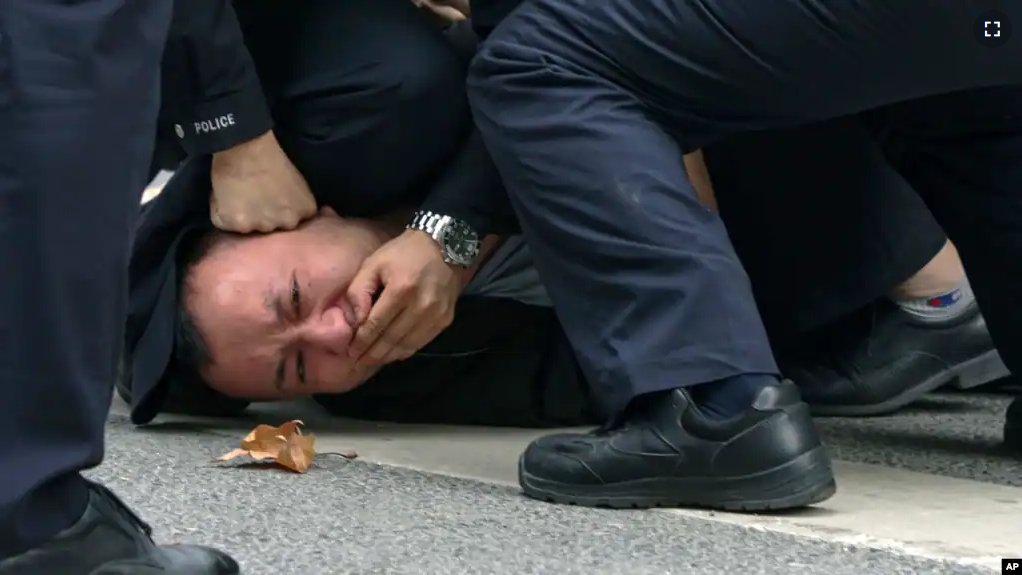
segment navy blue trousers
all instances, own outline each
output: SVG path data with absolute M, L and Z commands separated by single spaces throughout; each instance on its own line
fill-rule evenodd
M 82 513 L 88 497 L 79 471 L 97 465 L 103 457 L 104 431 L 126 316 L 127 266 L 130 244 L 153 144 L 159 100 L 159 63 L 171 16 L 172 2 L 125 2 L 121 0 L 4 0 L 0 5 L 0 271 L 0 408 L 0 560 L 51 537 L 74 522 Z
M 712 381 L 741 373 L 777 373 L 750 284 L 719 218 L 698 203 L 679 159 L 682 154 L 740 133 L 793 126 L 871 110 L 889 160 L 922 197 L 961 253 L 991 331 L 1009 367 L 1022 374 L 1022 196 L 1022 89 L 997 87 L 1022 82 L 1022 40 L 1016 38 L 999 48 L 985 48 L 974 37 L 974 21 L 985 10 L 998 10 L 1022 22 L 1022 10 L 1011 0 L 772 0 L 530 0 L 522 4 L 493 31 L 469 68 L 469 95 L 477 125 L 506 184 L 538 268 L 585 374 L 614 410 L 638 394 Z

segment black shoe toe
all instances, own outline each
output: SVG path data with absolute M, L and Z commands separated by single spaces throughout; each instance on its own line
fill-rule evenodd
M 519 460 L 519 478 L 524 494 L 537 499 L 559 503 L 611 508 L 690 507 L 743 511 L 762 511 L 803 507 L 828 499 L 836 490 L 830 461 L 816 431 L 806 405 L 799 399 L 797 389 L 789 382 L 763 389 L 746 412 L 730 421 L 707 420 L 685 390 L 652 393 L 635 399 L 618 424 L 586 434 L 558 434 L 540 438 L 529 445 Z
M 213 575 L 237 575 L 241 572 L 238 563 L 231 557 L 225 553 L 218 550 L 202 546 L 192 545 L 173 545 L 161 547 L 161 550 L 166 560 L 167 568 L 170 573 Z
M 556 434 L 537 439 L 530 444 L 520 457 L 519 466 L 520 481 L 532 484 L 542 482 L 565 483 L 579 486 L 603 484 L 605 480 L 586 462 L 597 449 L 590 436 L 582 434 Z
M 803 398 L 811 407 L 814 415 L 833 416 L 872 416 L 892 413 L 930 392 L 949 384 L 965 389 L 991 382 L 1008 374 L 996 351 L 978 307 L 974 307 L 955 318 L 940 322 L 921 322 L 886 300 L 877 303 L 860 313 L 835 324 L 813 339 L 812 352 L 795 355 L 778 354 L 784 375 L 799 384 Z

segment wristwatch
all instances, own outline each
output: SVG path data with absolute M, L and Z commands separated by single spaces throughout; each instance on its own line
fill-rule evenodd
M 439 214 L 426 210 L 420 210 L 415 213 L 411 222 L 405 228 L 427 232 L 439 245 L 446 263 L 467 267 L 471 265 L 479 253 L 480 247 L 479 235 L 472 227 L 465 222 L 450 216 Z

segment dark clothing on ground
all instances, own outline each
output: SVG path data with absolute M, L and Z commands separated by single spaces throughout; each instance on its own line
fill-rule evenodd
M 5 276 L 0 285 L 0 311 L 3 333 L 0 348 L 0 403 L 5 411 L 0 427 L 4 439 L 0 451 L 0 561 L 34 547 L 71 525 L 83 514 L 89 495 L 79 471 L 98 465 L 104 454 L 104 433 L 128 300 L 126 264 L 154 138 L 159 99 L 159 61 L 171 16 L 170 2 L 4 0 L 0 5 L 0 261 Z

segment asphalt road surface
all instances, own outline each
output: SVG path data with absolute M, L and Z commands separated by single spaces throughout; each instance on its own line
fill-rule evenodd
M 809 574 L 992 573 L 998 558 L 1014 549 L 1015 533 L 1022 533 L 1022 461 L 1003 454 L 997 446 L 1006 395 L 940 395 L 898 416 L 867 420 L 821 420 L 834 456 L 842 461 L 838 483 L 847 495 L 816 515 L 749 519 L 726 514 L 596 510 L 546 504 L 521 497 L 509 475 L 516 453 L 526 440 L 505 432 L 442 429 L 401 434 L 397 431 L 335 430 L 315 417 L 305 419 L 309 429 L 320 432 L 323 452 L 345 445 L 361 453 L 356 461 L 320 454 L 312 470 L 302 475 L 238 464 L 215 464 L 211 459 L 233 448 L 252 422 L 184 422 L 172 418 L 150 428 L 134 429 L 117 404 L 109 422 L 108 460 L 95 473 L 144 514 L 162 541 L 209 543 L 232 551 L 249 575 L 322 574 L 595 574 L 660 575 L 678 573 Z M 280 421 L 294 413 L 270 409 L 263 416 Z M 481 477 L 475 481 L 450 475 Z

